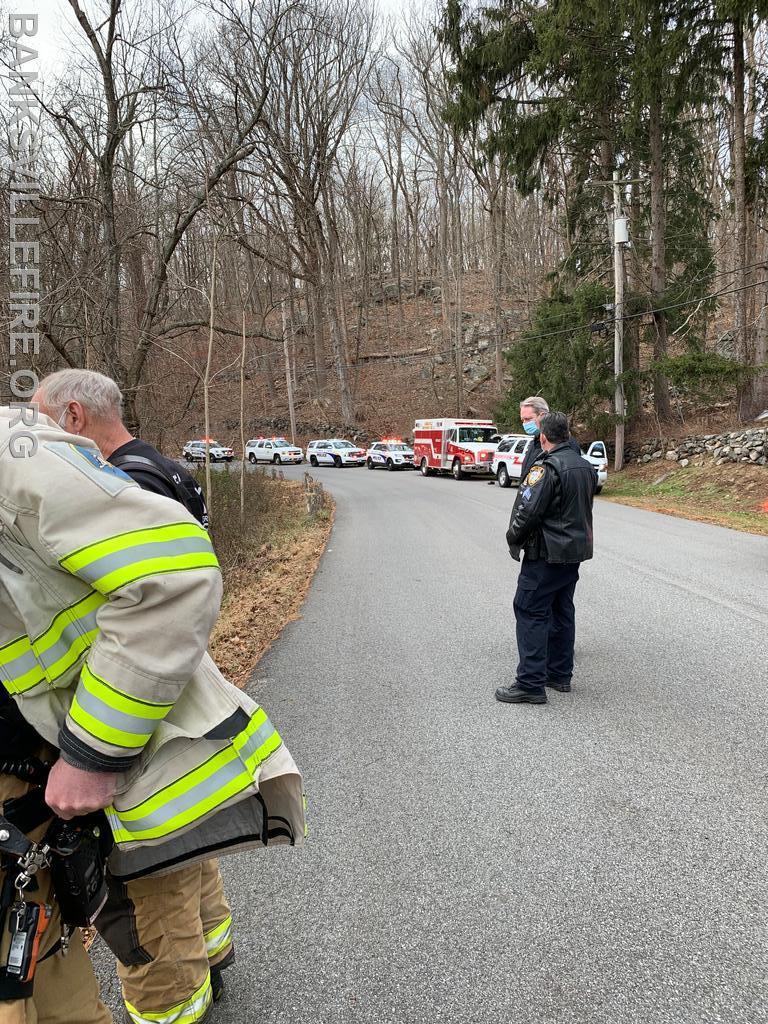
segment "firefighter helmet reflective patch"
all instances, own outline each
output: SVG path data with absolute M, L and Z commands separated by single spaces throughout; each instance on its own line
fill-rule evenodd
M 534 486 L 544 477 L 545 471 L 544 466 L 536 465 L 531 468 L 526 478 L 525 484 L 530 487 Z

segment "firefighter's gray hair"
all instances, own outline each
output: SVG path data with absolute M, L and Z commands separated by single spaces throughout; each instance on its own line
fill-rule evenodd
M 122 418 L 123 397 L 118 385 L 110 378 L 98 372 L 85 369 L 65 369 L 51 374 L 44 378 L 40 385 L 39 392 L 42 404 L 53 413 L 54 418 L 58 418 L 70 401 L 77 401 L 89 412 L 100 419 L 109 420 Z
M 549 406 L 545 399 L 540 396 L 531 396 L 520 402 L 521 408 L 526 406 L 532 408 L 535 414 L 539 416 L 549 412 Z

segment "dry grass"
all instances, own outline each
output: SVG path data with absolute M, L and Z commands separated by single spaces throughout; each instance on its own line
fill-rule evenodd
M 603 493 L 604 498 L 637 507 L 768 536 L 768 467 L 737 465 L 716 466 L 710 463 L 682 468 L 675 463 L 658 460 L 651 464 L 632 466 L 617 474 L 611 474 Z
M 225 474 L 217 474 L 214 491 L 214 541 L 223 567 L 225 590 L 221 613 L 211 638 L 210 651 L 224 675 L 239 687 L 245 685 L 259 659 L 279 636 L 285 625 L 297 617 L 331 530 L 333 518 L 333 500 L 324 493 L 322 506 L 314 513 L 308 512 L 305 484 L 269 478 L 265 475 L 249 473 L 246 478 L 250 492 L 246 507 L 245 527 L 241 530 L 239 518 L 239 497 L 234 476 L 227 483 Z M 236 498 L 236 511 L 230 508 Z

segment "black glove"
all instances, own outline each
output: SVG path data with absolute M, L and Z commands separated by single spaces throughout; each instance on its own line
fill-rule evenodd
M 6 760 L 13 760 L 30 756 L 38 752 L 43 742 L 36 730 L 24 719 L 15 702 L 8 693 L 4 686 L 0 685 L 0 750 L 2 758 Z

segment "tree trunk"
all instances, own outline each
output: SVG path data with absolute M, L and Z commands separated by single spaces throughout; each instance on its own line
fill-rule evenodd
M 654 93 L 649 105 L 649 140 L 651 207 L 651 231 L 652 241 L 650 285 L 651 298 L 654 309 L 654 359 L 659 360 L 667 356 L 667 313 L 661 308 L 665 303 L 666 272 L 665 234 L 666 230 L 663 149 L 662 109 L 660 97 Z M 661 419 L 669 419 L 671 415 L 668 380 L 662 370 L 655 370 L 653 375 L 654 403 L 657 416 Z

